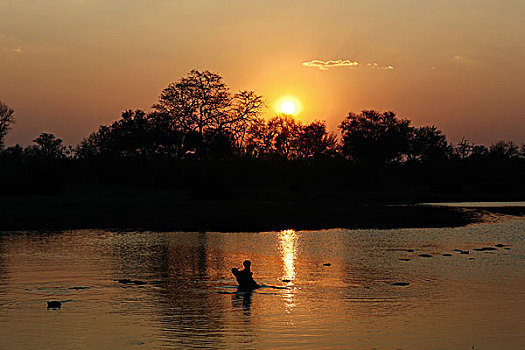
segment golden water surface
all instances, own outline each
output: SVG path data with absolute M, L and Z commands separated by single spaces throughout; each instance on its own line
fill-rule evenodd
M 324 349 L 525 349 L 525 219 L 510 219 L 505 221 L 458 228 L 426 229 L 293 231 L 257 233 L 123 232 L 93 231 L 0 233 L 0 349 L 159 349 L 163 348 Z M 251 259 L 255 280 L 264 287 L 251 294 L 237 294 L 231 268 L 240 267 L 244 259 Z M 62 300 L 62 309 L 48 311 L 46 301 Z M 144 281 L 145 285 L 123 284 L 114 280 L 123 278 Z M 507 245 L 492 251 L 475 251 L 474 248 L 493 247 L 499 243 Z M 453 249 L 469 250 L 469 254 L 461 254 Z M 409 285 L 391 285 L 400 281 Z M 426 253 L 433 257 L 419 257 Z

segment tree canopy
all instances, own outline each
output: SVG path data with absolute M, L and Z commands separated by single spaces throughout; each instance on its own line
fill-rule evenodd
M 0 150 L 2 150 L 4 146 L 4 140 L 6 135 L 9 130 L 11 125 L 14 121 L 14 111 L 8 107 L 9 106 L 1 101 L 0 102 Z
M 374 110 L 364 110 L 359 114 L 351 113 L 343 120 L 339 126 L 342 136 L 342 154 L 347 158 L 359 163 L 364 163 L 385 164 L 401 160 L 401 157 L 408 151 L 409 143 L 413 130 L 408 119 L 398 119 L 394 112 L 386 112 L 380 113 Z
M 0 101 L 0 148 L 3 159 L 19 159 L 23 158 L 56 159 L 73 158 L 82 160 L 97 159 L 109 159 L 226 160 L 238 158 L 292 160 L 338 158 L 360 166 L 381 166 L 397 164 L 426 164 L 451 160 L 470 161 L 490 160 L 503 161 L 525 158 L 525 145 L 519 146 L 511 142 L 499 141 L 489 146 L 475 145 L 463 138 L 455 147 L 449 143 L 444 133 L 435 126 L 413 126 L 410 120 L 398 117 L 393 111 L 364 110 L 359 113 L 350 112 L 339 124 L 340 138 L 328 130 L 325 121 L 317 120 L 307 123 L 286 114 L 280 114 L 264 118 L 265 102 L 262 96 L 253 91 L 243 90 L 232 93 L 220 74 L 204 70 L 192 70 L 187 75 L 172 83 L 162 90 L 157 102 L 153 104 L 151 112 L 129 109 L 122 112 L 121 118 L 108 125 L 103 125 L 87 137 L 71 152 L 62 144 L 62 140 L 49 133 L 43 133 L 34 140 L 34 145 L 24 148 L 18 145 L 3 150 L 5 137 L 14 121 L 14 111 Z

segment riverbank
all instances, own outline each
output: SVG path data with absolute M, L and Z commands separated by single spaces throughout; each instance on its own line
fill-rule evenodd
M 335 228 L 374 228 L 449 227 L 461 226 L 480 221 L 484 211 L 492 208 L 470 209 L 413 205 L 405 203 L 390 204 L 378 201 L 367 201 L 355 195 L 340 193 L 323 193 L 266 195 L 242 194 L 230 195 L 226 193 L 209 198 L 188 197 L 183 191 L 120 188 L 94 189 L 85 188 L 81 190 L 77 189 L 54 195 L 0 196 L 0 230 L 28 230 L 47 229 L 51 230 L 76 229 L 156 230 L 177 231 L 271 231 L 293 228 L 299 230 L 311 230 Z M 523 208 L 504 209 L 493 208 L 497 212 L 519 215 L 525 212 Z

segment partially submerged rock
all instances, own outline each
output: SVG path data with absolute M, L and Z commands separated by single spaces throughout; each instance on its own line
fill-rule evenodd
M 497 249 L 498 248 L 490 247 L 485 247 L 481 248 L 476 248 L 472 250 L 479 251 L 496 251 Z
M 146 282 L 138 280 L 124 279 L 117 279 L 113 281 L 117 281 L 118 283 L 125 284 L 143 285 L 147 284 Z
M 390 283 L 390 285 L 395 286 L 407 286 L 411 284 L 407 282 L 392 282 L 394 283 Z
M 62 304 L 62 302 L 58 301 L 47 301 L 47 309 L 60 309 Z
M 429 258 L 433 256 L 429 254 L 428 254 L 421 254 L 417 255 L 420 257 Z

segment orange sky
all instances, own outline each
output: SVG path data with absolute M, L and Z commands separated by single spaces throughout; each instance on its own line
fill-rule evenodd
M 343 0 L 234 1 L 230 0 L 48 0 L 0 0 L 0 99 L 16 110 L 16 123 L 7 138 L 8 145 L 16 143 L 28 144 L 41 132 L 53 132 L 67 143 L 76 144 L 100 125 L 116 120 L 122 110 L 129 108 L 149 109 L 162 89 L 194 68 L 211 70 L 220 73 L 233 90 L 252 89 L 265 96 L 269 106 L 286 94 L 301 99 L 302 110 L 298 118 L 305 121 L 324 119 L 333 130 L 349 111 L 358 112 L 363 109 L 394 110 L 401 116 L 413 120 L 415 125 L 434 124 L 443 130 L 454 143 L 463 136 L 476 143 L 488 143 L 501 139 L 525 142 L 525 65 L 525 25 L 521 16 L 525 11 L 525 3 L 520 0 L 483 0 L 397 1 L 371 0 L 362 2 Z

